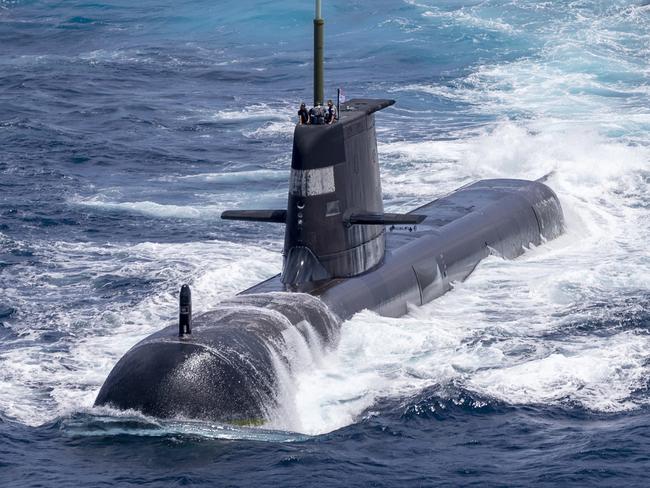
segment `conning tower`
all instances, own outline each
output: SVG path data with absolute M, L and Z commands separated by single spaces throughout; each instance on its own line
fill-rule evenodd
M 294 286 L 325 279 L 350 277 L 365 272 L 381 262 L 385 248 L 384 226 L 379 222 L 360 225 L 359 218 L 363 215 L 381 216 L 383 212 L 382 196 L 375 127 L 374 112 L 393 104 L 393 100 L 355 100 L 346 105 L 339 122 L 331 125 L 299 125 L 295 128 L 293 147 L 284 250 L 284 265 L 282 279 L 285 284 Z
M 294 137 L 287 210 L 259 210 L 227 211 L 222 214 L 223 219 L 282 223 L 286 224 L 282 281 L 287 289 L 294 291 L 308 291 L 321 281 L 356 276 L 368 271 L 382 262 L 385 251 L 385 225 L 411 225 L 421 223 L 426 216 L 414 214 L 385 214 L 383 207 L 374 113 L 393 104 L 394 100 L 354 99 L 342 106 L 339 122 L 329 125 L 296 125 Z
M 416 224 L 425 218 L 414 215 L 384 215 L 383 208 L 374 113 L 395 103 L 391 100 L 355 99 L 343 104 L 335 124 L 296 125 L 294 136 L 287 210 L 239 211 L 227 211 L 221 217 L 225 219 L 286 223 L 282 280 L 288 290 L 309 290 L 313 284 L 330 279 L 353 277 L 366 272 L 382 262 L 385 251 L 385 224 Z M 314 23 L 314 105 L 321 105 L 324 98 L 324 21 L 321 14 L 321 1 L 317 0 Z

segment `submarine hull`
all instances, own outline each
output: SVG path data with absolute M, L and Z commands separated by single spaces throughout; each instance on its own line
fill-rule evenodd
M 200 419 L 256 426 L 277 416 L 282 403 L 286 378 L 309 362 L 309 355 L 336 345 L 342 321 L 367 308 L 385 316 L 397 317 L 406 313 L 409 306 L 427 303 L 451 289 L 453 283 L 466 279 L 485 256 L 496 255 L 509 259 L 517 258 L 530 246 L 537 246 L 560 235 L 564 228 L 564 218 L 558 198 L 549 187 L 538 181 L 498 179 L 479 181 L 412 211 L 426 217 L 419 225 L 394 226 L 385 228 L 386 253 L 375 267 L 357 276 L 288 286 L 278 275 L 245 291 L 195 319 L 191 335 L 179 339 L 177 326 L 165 328 L 133 347 L 114 368 L 98 395 L 95 405 L 108 405 L 121 409 L 134 409 L 156 417 Z
M 171 326 L 152 335 L 134 346 L 115 366 L 98 394 L 95 405 L 106 405 L 123 410 L 135 410 L 159 418 L 178 418 L 211 420 L 243 425 L 260 425 L 275 415 L 279 404 L 283 377 L 288 376 L 297 356 L 319 353 L 329 344 L 336 343 L 341 322 L 323 302 L 307 293 L 271 293 L 241 295 L 221 303 L 218 308 L 195 318 L 191 335 L 180 338 L 177 326 Z

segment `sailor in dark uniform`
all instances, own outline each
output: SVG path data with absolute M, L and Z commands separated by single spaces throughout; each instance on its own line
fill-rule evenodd
M 310 110 L 309 114 L 310 116 L 310 123 L 313 125 L 321 125 L 325 123 L 325 112 L 323 108 L 318 101 L 318 104 Z
M 304 125 L 309 124 L 310 120 L 309 113 L 304 102 L 300 104 L 300 108 L 298 112 L 299 121 L 299 125 Z

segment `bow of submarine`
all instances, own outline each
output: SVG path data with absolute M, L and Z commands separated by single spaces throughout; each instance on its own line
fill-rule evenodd
M 248 350 L 239 350 L 239 359 L 220 352 L 200 337 L 185 339 L 174 337 L 177 328 L 171 327 L 134 347 L 118 362 L 101 389 L 96 400 L 98 406 L 106 405 L 122 410 L 135 410 L 156 418 L 186 418 L 218 421 L 246 425 L 259 425 L 268 415 L 268 410 L 273 403 L 274 375 L 268 368 L 257 368 L 258 363 L 270 364 L 269 353 L 259 341 L 242 340 L 238 342 Z
M 221 303 L 219 308 L 198 316 L 194 321 L 191 335 L 179 337 L 177 326 L 169 327 L 154 334 L 136 345 L 117 363 L 98 394 L 95 405 L 108 406 L 122 410 L 133 410 L 158 418 L 182 418 L 224 422 L 237 425 L 259 425 L 271 418 L 278 403 L 278 369 L 288 364 L 292 341 L 302 342 L 310 346 L 333 343 L 338 332 L 339 321 L 318 298 L 302 293 L 266 293 L 241 295 Z

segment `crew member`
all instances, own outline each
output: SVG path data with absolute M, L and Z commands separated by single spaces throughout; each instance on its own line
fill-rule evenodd
M 328 100 L 327 105 L 328 107 L 326 111 L 325 118 L 325 123 L 330 125 L 336 122 L 338 117 L 336 108 L 334 105 L 332 100 Z
M 302 103 L 301 103 L 299 111 L 298 110 L 299 125 L 305 125 L 310 123 L 310 118 L 309 113 L 304 102 Z
M 319 102 L 316 106 L 311 109 L 309 113 L 310 117 L 310 123 L 314 125 L 320 125 L 325 123 L 325 112 L 322 106 L 321 106 Z

